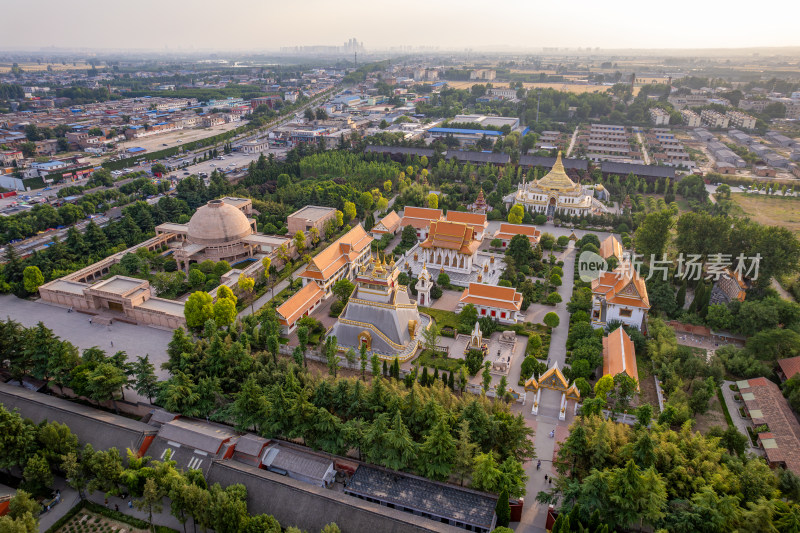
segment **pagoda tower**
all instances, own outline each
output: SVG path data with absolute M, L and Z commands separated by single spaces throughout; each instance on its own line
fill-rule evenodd
M 487 211 L 487 205 L 484 197 L 484 193 L 482 188 L 481 188 L 478 195 L 476 200 L 472 207 L 471 211 L 474 213 L 485 214 Z

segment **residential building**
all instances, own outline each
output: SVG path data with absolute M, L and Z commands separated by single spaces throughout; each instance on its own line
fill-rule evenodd
M 296 328 L 297 322 L 302 318 L 308 315 L 321 304 L 325 296 L 325 292 L 315 283 L 308 283 L 276 309 L 277 318 L 283 333 L 287 335 L 293 332 Z
M 727 116 L 715 111 L 708 109 L 706 109 L 701 112 L 701 119 L 704 124 L 711 128 L 728 128 L 729 124 L 729 119 Z
M 757 113 L 763 113 L 767 106 L 773 103 L 771 100 L 765 99 L 741 99 L 738 106 L 740 109 L 748 111 L 753 111 Z
M 667 112 L 660 108 L 653 107 L 648 110 L 651 122 L 656 126 L 668 125 L 670 120 L 670 116 Z
M 474 80 L 493 81 L 496 77 L 496 71 L 489 69 L 477 69 L 470 72 L 470 80 Z
M 603 376 L 611 376 L 612 378 L 620 374 L 625 374 L 636 381 L 636 388 L 639 389 L 639 382 L 635 349 L 633 342 L 625 331 L 623 327 L 619 327 L 602 339 L 603 353 Z
M 363 227 L 359 224 L 314 257 L 312 261 L 305 270 L 298 277 L 303 280 L 304 285 L 312 282 L 317 284 L 325 293 L 326 298 L 331 295 L 332 285 L 341 279 L 353 279 L 358 268 L 366 263 L 369 257 L 370 244 L 374 239 L 366 233 Z
M 491 88 L 488 93 L 495 96 L 499 96 L 504 99 L 515 99 L 517 96 L 517 89 L 507 88 Z
M 644 281 L 628 262 L 624 262 L 612 272 L 604 272 L 591 283 L 593 297 L 591 318 L 593 327 L 598 328 L 605 327 L 609 322 L 618 321 L 626 325 L 645 331 L 647 314 L 650 307 L 646 286 Z
M 785 381 L 800 373 L 800 355 L 795 357 L 779 359 L 777 362 L 778 366 L 778 374 L 782 382 Z
M 309 206 L 305 206 L 287 217 L 287 226 L 289 235 L 294 235 L 298 231 L 305 233 L 309 232 L 312 228 L 316 228 L 320 235 L 324 235 L 325 225 L 331 220 L 335 220 L 336 216 L 336 209 L 331 207 Z
M 257 140 L 251 141 L 246 142 L 241 145 L 240 150 L 242 153 L 249 154 L 261 153 L 267 151 L 269 147 L 269 142 L 265 139 L 261 140 Z
M 730 110 L 726 112 L 726 116 L 729 120 L 730 125 L 737 128 L 754 130 L 756 124 L 756 119 L 753 117 L 739 111 Z
M 457 306 L 457 312 L 461 311 L 465 305 L 471 304 L 476 308 L 479 317 L 489 317 L 505 324 L 513 324 L 524 320 L 524 315 L 521 311 L 523 296 L 512 287 L 504 287 L 471 282 L 468 287 L 464 290 Z
M 180 417 L 162 424 L 157 435 L 148 449 L 148 455 L 157 460 L 164 461 L 169 451 L 171 461 L 175 461 L 180 469 L 187 471 L 191 469 L 202 471 L 204 475 L 208 473 L 214 460 L 232 457 L 234 450 L 234 444 L 238 438 L 237 433 L 222 426 L 214 425 Z
M 501 240 L 501 245 L 504 249 L 509 245 L 512 239 L 516 235 L 523 235 L 528 238 L 532 247 L 537 246 L 541 237 L 541 231 L 535 227 L 530 225 L 522 225 L 506 223 L 501 223 L 499 228 L 494 234 L 493 239 L 497 239 Z
M 688 109 L 683 109 L 685 110 L 681 110 L 681 115 L 683 119 L 684 124 L 688 127 L 693 128 L 700 127 L 701 123 L 700 116 L 695 112 Z
M 332 487 L 336 474 L 333 461 L 321 455 L 313 454 L 306 450 L 299 449 L 273 441 L 263 450 L 260 463 L 264 469 L 309 484 L 324 488 Z

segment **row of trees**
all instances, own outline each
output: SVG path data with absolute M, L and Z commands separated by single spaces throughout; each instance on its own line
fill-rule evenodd
M 101 492 L 107 497 L 127 494 L 138 509 L 147 513 L 149 524 L 153 525 L 153 515 L 163 511 L 165 497 L 169 504 L 169 511 L 183 526 L 184 532 L 189 518 L 196 527 L 231 533 L 279 533 L 283 530 L 277 520 L 269 515 L 249 515 L 246 504 L 247 490 L 242 484 L 234 484 L 224 488 L 217 484 L 208 486 L 201 470 L 178 470 L 168 451 L 161 461 L 138 456 L 128 449 L 124 459 L 118 449 L 96 450 L 89 444 L 79 448 L 78 439 L 67 426 L 56 422 L 44 422 L 38 426 L 18 414 L 0 406 L 0 440 L 4 452 L 0 458 L 0 468 L 22 467 L 24 487 L 34 494 L 46 494 L 56 475 L 64 475 L 69 485 L 76 490 L 83 501 L 90 493 Z M 21 490 L 13 502 L 9 518 L 0 517 L 0 531 L 32 533 L 36 531 L 35 520 L 40 506 Z M 300 533 L 295 527 L 286 530 Z

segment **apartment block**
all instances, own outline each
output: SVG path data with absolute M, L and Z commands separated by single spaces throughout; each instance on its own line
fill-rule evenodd
M 756 125 L 756 119 L 748 114 L 737 111 L 730 110 L 732 111 L 727 111 L 726 116 L 729 120 L 729 124 L 734 127 L 744 129 L 754 129 Z
M 728 128 L 729 124 L 729 120 L 727 116 L 712 110 L 706 109 L 701 112 L 701 119 L 704 124 L 711 128 Z
M 670 116 L 667 112 L 662 109 L 654 107 L 649 109 L 649 113 L 651 122 L 656 126 L 669 125 Z
M 684 124 L 689 127 L 692 128 L 700 127 L 701 123 L 700 116 L 696 113 L 688 109 L 681 110 L 681 113 Z

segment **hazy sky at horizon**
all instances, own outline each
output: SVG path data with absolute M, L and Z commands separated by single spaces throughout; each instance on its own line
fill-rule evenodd
M 727 48 L 800 45 L 797 27 L 800 5 L 797 0 L 774 0 L 758 6 L 759 16 L 748 16 L 755 4 L 712 0 L 673 0 L 647 3 L 640 0 L 572 0 L 567 2 L 534 0 L 405 0 L 397 3 L 378 0 L 229 0 L 225 2 L 206 0 L 139 0 L 135 2 L 105 2 L 97 0 L 0 0 L 0 13 L 4 22 L 0 48 L 86 47 L 99 49 L 273 50 L 283 46 L 312 45 L 339 45 L 354 36 L 370 50 L 406 45 L 433 46 L 443 49 L 486 48 L 592 47 L 609 48 Z

